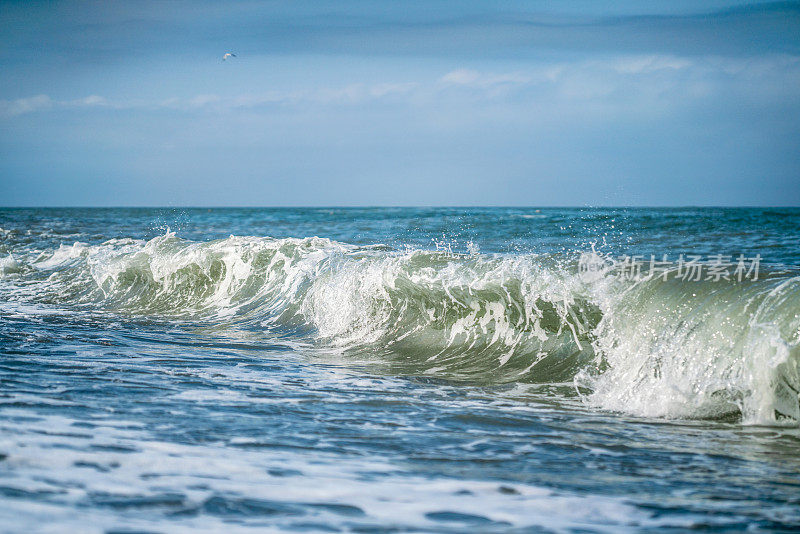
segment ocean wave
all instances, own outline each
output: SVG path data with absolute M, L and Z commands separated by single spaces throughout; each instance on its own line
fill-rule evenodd
M 800 422 L 800 278 L 789 273 L 766 274 L 759 280 L 697 282 L 657 278 L 632 281 L 607 273 L 589 278 L 579 273 L 577 257 L 527 254 L 462 254 L 421 250 L 392 250 L 384 246 L 360 247 L 320 238 L 290 239 L 238 237 L 206 242 L 190 242 L 169 233 L 151 240 L 115 239 L 99 245 L 75 244 L 33 254 L 9 250 L 1 271 L 7 296 L 58 304 L 79 304 L 126 313 L 188 318 L 235 324 L 293 336 L 311 350 L 385 363 L 395 372 L 485 383 L 515 382 L 571 384 L 590 406 L 648 417 L 701 418 L 737 417 L 748 423 Z

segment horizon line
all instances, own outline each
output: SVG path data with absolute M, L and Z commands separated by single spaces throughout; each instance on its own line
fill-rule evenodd
M 800 204 L 774 205 L 745 205 L 678 204 L 672 205 L 606 205 L 602 204 L 594 205 L 569 205 L 565 204 L 541 205 L 425 205 L 392 205 L 367 204 L 363 205 L 179 205 L 175 206 L 161 205 L 0 205 L 0 209 L 676 209 L 699 208 L 730 209 L 754 208 L 769 209 L 795 209 L 800 208 Z

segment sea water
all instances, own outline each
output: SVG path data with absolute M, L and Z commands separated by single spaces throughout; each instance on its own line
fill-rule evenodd
M 562 532 L 708 529 L 770 531 L 800 528 L 800 209 L 563 209 L 559 208 L 183 209 L 0 209 L 0 529 L 5 532 L 386 531 L 463 532 Z

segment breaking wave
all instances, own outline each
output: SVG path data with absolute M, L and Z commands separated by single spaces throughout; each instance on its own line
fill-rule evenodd
M 361 247 L 319 238 L 289 239 L 237 237 L 207 242 L 190 242 L 169 233 L 148 241 L 118 238 L 93 247 L 79 243 L 44 252 L 26 253 L 5 248 L 0 264 L 3 298 L 107 309 L 122 313 L 230 323 L 291 337 L 310 349 L 381 362 L 397 372 L 485 383 L 520 382 L 568 385 L 592 407 L 651 417 L 698 418 L 737 418 L 752 424 L 796 424 L 800 419 L 800 276 L 790 272 L 765 273 L 759 280 L 691 282 L 677 279 L 647 278 L 636 283 L 608 273 L 589 278 L 580 275 L 577 258 L 528 254 L 456 254 L 441 251 L 395 250 L 380 245 Z

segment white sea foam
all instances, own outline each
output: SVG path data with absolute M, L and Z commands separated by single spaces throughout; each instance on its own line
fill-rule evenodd
M 648 417 L 724 417 L 740 415 L 747 423 L 766 424 L 800 421 L 800 277 L 768 276 L 744 283 L 647 280 L 635 283 L 602 273 L 591 279 L 579 276 L 575 259 L 521 254 L 512 255 L 456 254 L 446 251 L 388 251 L 383 247 L 358 247 L 319 238 L 291 239 L 236 237 L 210 242 L 189 242 L 169 233 L 149 241 L 115 240 L 94 246 L 78 243 L 26 260 L 47 278 L 17 288 L 21 296 L 62 306 L 84 302 L 104 309 L 167 316 L 201 317 L 227 324 L 258 325 L 277 332 L 292 331 L 294 341 L 327 352 L 391 362 L 399 371 L 478 381 L 561 383 L 574 380 L 588 405 Z M 18 269 L 25 270 L 26 259 L 16 258 Z
M 367 524 L 399 525 L 422 530 L 465 527 L 458 515 L 504 523 L 507 529 L 544 527 L 555 531 L 582 528 L 611 532 L 617 528 L 650 524 L 649 514 L 615 497 L 574 495 L 523 483 L 505 484 L 459 477 L 423 477 L 404 472 L 395 464 L 379 457 L 359 457 L 351 460 L 321 452 L 310 454 L 261 448 L 249 449 L 253 442 L 233 435 L 227 442 L 196 445 L 159 441 L 139 425 L 123 421 L 91 419 L 91 429 L 74 425 L 82 422 L 59 416 L 38 416 L 10 437 L 0 438 L 0 446 L 7 455 L 5 464 L 24 469 L 25 475 L 5 479 L 5 489 L 50 496 L 45 504 L 16 499 L 0 500 L 0 517 L 17 531 L 48 532 L 48 522 L 42 522 L 43 513 L 63 531 L 102 532 L 119 525 L 119 510 L 101 506 L 86 507 L 77 515 L 74 507 L 87 502 L 170 499 L 189 510 L 215 502 L 235 507 L 243 495 L 251 502 L 308 506 L 304 521 L 316 520 L 345 529 L 352 517 L 338 513 L 336 506 L 359 511 Z M 236 523 L 225 522 L 223 516 L 187 514 L 170 518 L 169 531 L 263 531 L 263 523 L 243 517 Z M 158 515 L 149 520 L 145 513 L 125 517 L 126 528 L 163 529 L 163 519 Z M 290 528 L 296 519 L 290 514 L 271 519 L 272 529 Z

